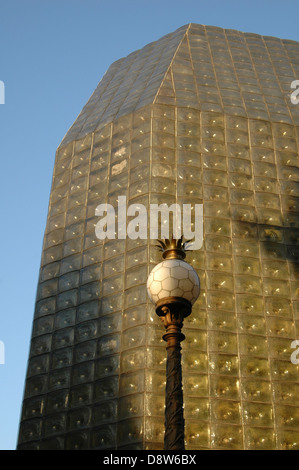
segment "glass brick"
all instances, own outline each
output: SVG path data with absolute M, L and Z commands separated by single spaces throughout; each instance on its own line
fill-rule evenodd
M 136 348 L 138 349 L 130 350 L 130 349 L 125 352 L 124 351 L 121 355 L 121 363 L 120 365 L 121 369 L 121 373 L 129 372 L 135 369 L 137 369 L 143 367 L 145 358 L 145 353 L 144 349 L 140 348 Z
M 120 348 L 120 335 L 117 334 L 106 336 L 99 338 L 98 343 L 98 352 L 100 356 L 103 356 L 111 354 L 117 352 L 119 352 Z
M 74 354 L 73 359 L 74 357 L 74 363 L 77 363 L 90 360 L 95 359 L 96 355 L 96 349 L 97 345 L 95 339 L 94 341 L 90 341 L 79 344 L 74 347 Z
M 65 413 L 62 413 L 58 414 L 54 415 L 56 416 L 52 416 L 45 418 L 44 427 L 44 433 L 46 437 L 65 432 L 66 428 L 66 415 Z
M 145 422 L 145 439 L 149 441 L 149 444 L 147 445 L 147 449 L 150 449 L 152 444 L 153 445 L 152 449 L 156 449 L 159 444 L 157 443 L 163 442 L 164 437 L 163 424 L 162 426 L 163 418 L 158 417 L 156 416 L 154 417 L 146 417 Z
M 92 386 L 89 384 L 82 384 L 71 389 L 70 398 L 70 405 L 73 407 L 78 406 L 82 406 L 87 405 L 91 402 L 92 398 Z
M 290 430 L 286 430 L 278 429 L 277 436 L 277 441 L 278 449 L 281 450 L 298 450 L 299 448 L 298 442 L 299 432 L 296 430 L 292 431 Z
M 82 285 L 79 290 L 79 302 L 82 303 L 91 301 L 95 301 L 100 298 L 101 287 L 99 282 L 92 282 L 94 283 L 90 283 Z
M 94 425 L 109 423 L 116 421 L 117 417 L 117 405 L 116 401 L 106 401 L 105 403 L 94 406 L 92 410 L 92 421 Z
M 118 439 L 119 445 L 131 445 L 140 441 L 142 438 L 144 432 L 143 425 L 143 418 L 133 418 L 131 419 L 127 419 L 118 424 Z
M 69 414 L 68 419 L 68 423 L 69 427 L 71 430 L 75 430 L 83 428 L 89 426 L 91 421 L 91 408 L 86 407 L 80 409 L 71 411 Z M 74 448 L 79 448 L 75 446 L 73 444 Z
M 145 330 L 143 326 L 138 326 L 134 328 L 131 328 L 123 332 L 122 339 L 122 349 L 126 349 L 134 347 L 138 347 L 142 346 L 145 342 Z
M 132 394 L 134 395 L 125 396 L 119 399 L 119 408 L 118 415 L 120 419 L 127 419 L 134 418 L 138 416 L 142 416 L 143 414 L 144 403 L 143 394 Z
M 60 389 L 64 389 L 70 386 L 70 381 L 71 371 L 70 367 L 65 369 L 52 371 L 49 375 L 49 391 L 52 391 Z
M 77 255 L 70 256 L 66 258 L 64 258 L 61 262 L 61 267 L 60 274 L 64 274 L 68 272 L 73 271 L 80 269 L 81 265 L 81 254 L 75 254 Z
M 63 349 L 53 352 L 52 357 L 51 363 L 52 369 L 55 369 L 67 367 L 71 365 L 72 361 L 72 349 L 70 348 L 63 348 Z
M 82 383 L 91 382 L 93 381 L 94 377 L 94 363 L 92 362 L 84 362 L 82 363 L 74 366 L 73 368 L 72 385 L 78 385 Z
M 207 304 L 208 308 L 213 310 L 228 311 L 234 311 L 234 298 L 231 293 L 222 292 L 220 293 L 209 292 L 207 296 Z
M 46 406 L 46 412 L 50 414 L 63 411 L 66 411 L 68 407 L 69 396 L 69 392 L 66 390 L 60 390 L 55 392 L 51 392 L 47 397 Z
M 44 354 L 44 355 L 33 357 L 29 360 L 28 371 L 27 376 L 28 374 L 28 377 L 36 375 L 39 375 L 48 372 L 49 368 L 50 358 L 49 354 Z
M 54 323 L 54 319 L 52 315 L 51 315 L 40 318 L 34 321 L 33 327 L 32 336 L 37 336 L 46 334 L 52 332 Z
M 54 349 L 58 349 L 66 347 L 72 345 L 74 340 L 74 329 L 72 328 L 63 328 L 62 330 L 58 331 L 55 332 L 53 336 L 53 347 Z
M 126 310 L 125 311 L 123 315 L 123 328 L 127 328 L 131 326 L 134 326 L 138 324 L 142 324 L 145 323 L 146 319 L 147 312 L 144 306 L 135 306 L 130 309 Z
M 253 377 L 264 379 L 269 379 L 270 373 L 270 368 L 268 360 L 266 359 L 259 358 L 247 356 L 242 356 L 240 366 L 242 376 Z
M 76 309 L 68 309 L 63 311 L 59 312 L 55 315 L 55 324 L 54 322 L 55 328 L 61 329 L 59 328 L 67 328 L 65 327 L 71 326 L 75 324 L 76 313 Z
M 20 435 L 20 443 L 23 443 L 40 439 L 41 435 L 41 427 L 42 423 L 40 419 L 36 419 L 32 420 L 26 421 L 21 424 Z
M 211 436 L 212 448 L 235 450 L 242 449 L 243 447 L 242 428 L 238 426 L 231 425 L 215 424 L 213 423 L 211 430 Z
M 240 403 L 231 401 L 219 400 L 211 400 L 211 413 L 212 421 L 221 421 L 225 423 L 240 424 L 241 422 Z
M 237 354 L 237 336 L 233 334 L 226 332 L 219 332 L 221 331 L 213 332 L 211 331 L 209 334 L 209 351 L 222 353 L 227 354 Z
M 35 398 L 27 399 L 24 403 L 22 414 L 22 418 L 25 419 L 32 418 L 41 417 L 43 412 L 45 402 L 44 398 L 40 397 L 33 397 Z
M 116 425 L 113 425 L 109 424 L 111 425 L 100 426 L 92 430 L 91 435 L 91 448 L 100 450 L 105 449 L 109 449 L 114 446 L 115 446 L 116 440 Z
M 238 400 L 239 394 L 239 388 L 240 386 L 239 381 L 237 378 L 225 376 L 211 375 L 210 378 L 210 389 L 211 397 L 217 398 L 226 399 Z
M 63 291 L 69 290 L 77 287 L 79 283 L 79 272 L 73 271 L 75 272 L 68 273 L 64 275 L 59 278 L 59 288 L 60 292 Z
M 96 321 L 92 320 L 87 322 L 86 322 L 76 325 L 75 330 L 75 339 L 77 342 L 86 341 L 92 339 L 96 337 L 98 333 L 98 325 Z
M 207 448 L 210 443 L 210 428 L 209 424 L 204 422 L 200 421 L 196 423 L 187 421 L 186 424 L 186 437 L 185 437 L 187 445 L 193 446 L 193 448 L 200 448 L 202 447 Z
M 228 331 L 232 332 L 236 331 L 236 318 L 234 314 L 223 312 L 214 311 L 210 311 L 207 320 L 209 329 L 216 330 L 224 331 Z
M 95 378 L 101 379 L 102 378 L 108 376 L 115 375 L 119 373 L 119 365 L 120 361 L 119 359 L 119 355 L 108 356 L 104 356 L 96 362 L 95 369 Z
M 253 427 L 249 427 L 245 426 L 245 448 L 248 450 L 272 450 L 276 448 L 276 444 L 275 433 L 273 429 L 261 428 Z
M 65 309 L 73 307 L 77 305 L 77 290 L 73 289 L 74 290 L 69 290 L 58 295 L 57 300 L 57 305 L 58 309 Z

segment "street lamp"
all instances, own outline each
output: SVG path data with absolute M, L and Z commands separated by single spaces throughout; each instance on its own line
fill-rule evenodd
M 165 406 L 165 427 L 164 450 L 184 450 L 184 425 L 182 379 L 181 358 L 181 342 L 186 338 L 181 331 L 184 318 L 191 314 L 192 306 L 200 294 L 200 282 L 196 271 L 184 259 L 186 255 L 186 242 L 182 243 L 182 237 L 178 240 L 173 239 L 158 242 L 164 260 L 153 269 L 148 277 L 147 286 L 148 296 L 155 306 L 156 312 L 163 322 L 166 330 L 163 338 L 167 343 L 166 389 Z

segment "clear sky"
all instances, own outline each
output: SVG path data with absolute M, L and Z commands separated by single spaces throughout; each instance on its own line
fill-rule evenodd
M 0 156 L 1 160 L 0 207 L 1 222 L 0 241 L 1 250 L 0 283 L 1 302 L 0 313 L 0 341 L 4 341 L 6 357 L 5 365 L 0 365 L 0 450 L 15 449 L 22 401 L 43 235 L 45 227 L 55 153 L 57 147 L 112 62 L 132 52 L 190 22 L 291 39 L 299 41 L 299 0 L 98 0 L 0 0 L 0 79 L 5 85 L 5 105 L 0 104 Z

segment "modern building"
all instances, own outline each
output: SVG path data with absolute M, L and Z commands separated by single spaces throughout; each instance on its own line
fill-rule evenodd
M 146 285 L 148 274 L 161 257 L 155 246 L 155 240 L 124 237 L 97 239 L 95 228 L 100 219 L 94 212 L 99 204 L 107 203 L 116 208 L 119 196 L 126 196 L 127 205 L 173 204 L 204 204 L 204 247 L 188 254 L 188 259 L 201 279 L 201 293 L 184 325 L 186 340 L 182 343 L 186 449 L 299 449 L 299 369 L 294 341 L 299 339 L 299 285 L 298 281 L 299 199 L 299 106 L 296 102 L 296 82 L 299 78 L 299 42 L 194 24 L 189 24 L 112 64 L 57 150 L 42 256 L 19 437 L 19 449 L 163 449 L 166 351 L 162 338 L 163 328 L 147 296 Z

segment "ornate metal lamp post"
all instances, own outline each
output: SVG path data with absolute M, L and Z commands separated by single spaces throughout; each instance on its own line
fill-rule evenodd
M 200 290 L 200 282 L 196 272 L 184 259 L 186 255 L 186 243 L 182 243 L 182 238 L 178 240 L 171 240 L 159 241 L 159 247 L 163 254 L 163 261 L 152 270 L 148 278 L 147 287 L 149 297 L 155 306 L 156 312 L 163 322 L 166 330 L 163 339 L 167 342 L 166 395 L 164 450 L 184 450 L 184 428 L 181 353 L 181 342 L 186 338 L 181 331 L 184 318 L 191 314 L 192 306 L 198 297 Z

